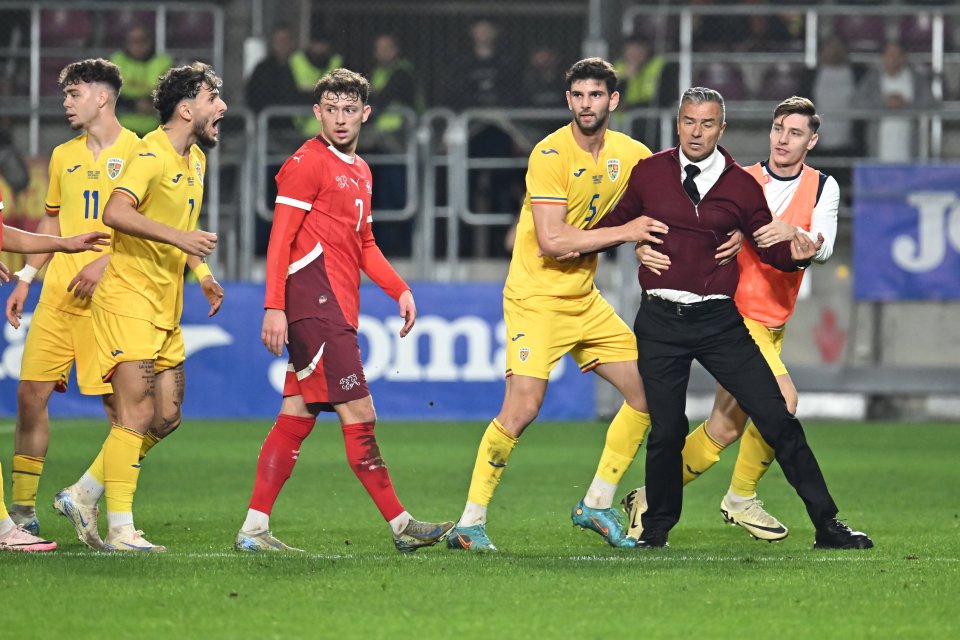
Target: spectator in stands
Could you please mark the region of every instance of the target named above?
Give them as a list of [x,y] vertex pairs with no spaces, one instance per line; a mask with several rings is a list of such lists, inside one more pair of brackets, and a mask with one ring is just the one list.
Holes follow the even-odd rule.
[[851,118],[837,117],[836,113],[854,107],[857,80],[854,68],[849,61],[848,52],[845,41],[837,35],[831,35],[823,41],[812,85],[812,97],[824,119],[823,129],[826,135],[820,138],[816,149],[820,155],[853,156],[862,154],[862,135],[857,135],[854,122]]
[[[388,111],[393,107],[403,107],[418,110],[422,102],[413,63],[402,55],[397,35],[385,32],[374,39],[374,66],[368,76],[371,86],[370,103],[372,110],[363,145],[368,154],[396,154],[405,152],[408,132],[403,114]],[[371,164],[374,185],[372,203],[374,210],[403,210],[407,197],[406,170],[404,165],[386,165],[373,160]],[[380,248],[387,256],[411,255],[412,219],[398,222],[381,222],[374,216],[373,228]]]
[[905,162],[915,158],[917,138],[917,118],[895,114],[898,110],[913,108],[925,108],[933,105],[930,82],[915,69],[907,65],[903,49],[899,43],[889,41],[885,46],[880,67],[869,71],[858,88],[858,104],[866,108],[884,108],[887,115],[882,116],[877,123],[877,159],[886,162]]
[[[619,84],[618,90],[621,96],[619,109],[624,112],[637,108],[645,108],[662,106],[676,97],[676,90],[670,91],[665,85],[670,84],[668,77],[673,77],[673,73],[665,73],[667,63],[663,55],[653,53],[651,42],[643,37],[634,37],[624,43],[621,58],[615,63]],[[652,149],[658,149],[659,120],[654,114],[635,121],[631,134]]]
[[471,46],[464,56],[455,64],[450,66],[452,75],[449,80],[446,101],[449,106],[457,110],[488,107],[509,106],[511,98],[517,93],[511,66],[499,47],[500,28],[489,20],[481,19],[472,23],[469,28]]
[[257,64],[247,82],[245,89],[246,104],[254,113],[258,113],[268,106],[277,105],[295,105],[302,106],[309,103],[300,92],[295,81],[290,62],[291,57],[296,49],[296,39],[292,28],[285,24],[277,24],[272,30],[270,38],[270,47],[268,55]]
[[157,128],[160,123],[153,105],[152,93],[160,75],[173,65],[173,59],[165,53],[156,54],[154,35],[145,27],[136,23],[127,33],[123,50],[116,52],[109,59],[119,67],[123,80],[123,89],[118,99],[116,111],[122,125],[142,136]]
[[[753,14],[746,17],[746,37],[735,46],[738,51],[759,52],[782,51],[802,46],[802,40],[795,40],[783,16],[771,14]],[[745,4],[761,5],[760,0],[754,0]]]
[[[564,70],[561,64],[559,54],[553,46],[543,44],[535,47],[530,54],[527,67],[523,73],[522,93],[521,97],[526,106],[545,109],[558,108],[566,109],[567,105],[563,93],[559,90],[564,84]],[[544,136],[540,135],[535,138],[538,140]]]
[[[292,54],[290,58],[290,65],[295,83],[299,91],[302,95],[304,104],[313,104],[314,100],[313,93],[315,85],[320,78],[333,70],[344,66],[344,59],[342,55],[336,52],[332,40],[324,33],[315,32],[311,36],[310,40],[305,48]],[[312,115],[296,118],[299,131],[310,138],[320,132],[320,122]]]

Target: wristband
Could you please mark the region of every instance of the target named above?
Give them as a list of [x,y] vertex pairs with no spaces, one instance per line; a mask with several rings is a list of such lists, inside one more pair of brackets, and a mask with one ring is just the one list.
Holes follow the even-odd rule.
[[193,271],[194,274],[198,281],[202,281],[205,277],[210,276],[212,277],[212,272],[209,266],[206,262],[201,262]]
[[38,269],[26,263],[21,270],[14,273],[14,275],[18,276],[20,282],[23,282],[29,285],[34,279],[38,271]]

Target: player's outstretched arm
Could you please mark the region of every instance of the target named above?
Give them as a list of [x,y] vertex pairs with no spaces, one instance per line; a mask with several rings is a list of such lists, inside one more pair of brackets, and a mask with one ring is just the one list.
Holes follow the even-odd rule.
[[192,272],[197,276],[202,291],[210,306],[208,317],[214,316],[219,310],[222,305],[224,297],[224,289],[215,279],[207,263],[197,256],[188,256],[187,263]]
[[188,231],[182,231],[148,218],[137,210],[131,197],[122,192],[114,192],[109,199],[103,213],[103,222],[109,227],[130,235],[175,246],[189,255],[204,257],[211,254],[216,245],[217,239],[216,234],[197,229]]
[[650,242],[658,245],[663,241],[654,234],[664,234],[668,232],[668,226],[647,216],[639,216],[621,225],[607,228],[586,230],[576,228],[566,222],[567,208],[563,205],[532,205],[533,215],[540,253],[544,256],[569,258],[571,253],[585,254],[594,252],[626,242]]
[[15,253],[38,254],[55,252],[76,253],[87,251],[102,252],[101,246],[109,246],[110,235],[102,232],[89,232],[65,238],[54,236],[31,233],[3,224],[3,231],[4,249]]
[[277,356],[282,356],[284,345],[288,344],[288,325],[284,310],[268,308],[265,311],[261,335],[262,342],[266,347],[269,352]]

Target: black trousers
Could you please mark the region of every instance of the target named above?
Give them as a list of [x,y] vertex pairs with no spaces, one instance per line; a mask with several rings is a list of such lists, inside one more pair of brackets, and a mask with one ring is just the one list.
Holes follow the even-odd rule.
[[646,456],[646,481],[648,508],[642,518],[644,531],[668,532],[678,521],[683,507],[682,450],[690,425],[685,414],[686,396],[692,362],[695,358],[726,389],[734,396],[776,454],[776,458],[786,477],[803,501],[815,526],[836,516],[838,510],[830,495],[818,464],[807,442],[800,422],[790,413],[774,376],[745,325],[732,299],[712,300],[690,305],[680,305],[645,295],[634,325],[639,351],[638,367],[642,376],[652,422]]

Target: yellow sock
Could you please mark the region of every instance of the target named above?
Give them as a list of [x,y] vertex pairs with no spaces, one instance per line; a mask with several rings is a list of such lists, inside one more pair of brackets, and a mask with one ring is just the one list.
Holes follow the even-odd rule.
[[2,464],[0,464],[0,520],[4,520],[10,517],[5,506],[4,493],[4,484],[2,470]]
[[108,512],[117,513],[132,513],[132,506],[140,469],[138,458],[144,436],[114,423],[103,447],[103,463],[105,492]]
[[44,458],[15,454],[13,458],[12,483],[12,503],[35,507],[38,487],[44,463]]
[[516,439],[507,434],[500,423],[495,418],[488,426],[481,440],[467,498],[468,502],[485,506],[489,504],[506,467],[508,459],[517,443]]
[[641,444],[651,424],[649,414],[637,411],[624,402],[608,428],[605,444],[596,474],[600,479],[613,485],[619,485],[622,478],[631,465]]
[[706,420],[687,436],[682,452],[683,462],[683,485],[688,484],[719,461],[721,451],[726,448],[712,439],[706,429]]
[[752,497],[756,494],[756,485],[767,471],[775,458],[775,452],[763,438],[754,424],[750,420],[741,439],[738,457],[736,462],[730,487],[730,491],[739,496],[747,498]]
[[139,460],[142,461],[146,456],[150,449],[160,442],[160,439],[148,431],[143,437],[143,439],[139,454]]
[[94,461],[88,469],[88,473],[98,482],[102,485],[104,484],[104,447],[102,447]]

